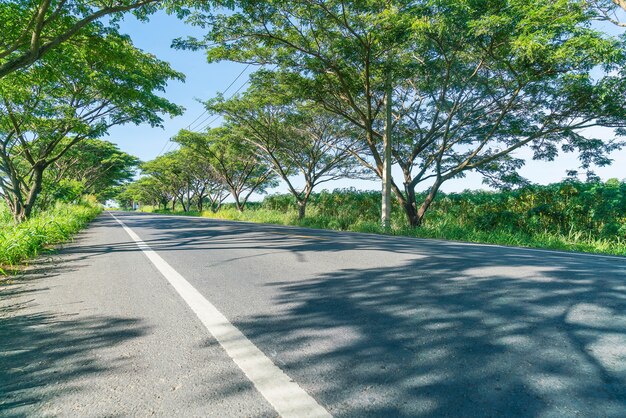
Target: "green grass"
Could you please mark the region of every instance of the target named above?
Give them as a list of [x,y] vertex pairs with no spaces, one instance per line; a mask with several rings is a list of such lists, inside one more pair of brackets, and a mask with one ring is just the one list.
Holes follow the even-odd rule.
[[166,211],[155,211],[148,207],[143,210],[154,212],[181,215],[201,216],[209,218],[306,227],[320,229],[324,229],[425,238],[537,248],[626,256],[626,239],[616,236],[612,238],[597,238],[592,233],[572,232],[565,234],[548,231],[537,231],[533,233],[517,231],[509,227],[480,228],[472,225],[463,224],[459,217],[434,208],[427,221],[422,227],[414,229],[407,228],[401,213],[395,212],[392,221],[392,230],[385,232],[373,216],[359,216],[347,211],[334,216],[324,215],[325,209],[311,205],[304,220],[298,221],[296,208],[268,209],[263,204],[257,203],[249,206],[241,213],[230,205],[225,205],[217,214],[209,211],[187,213]]
[[0,204],[0,269],[6,269],[17,265],[40,254],[52,246],[66,241],[83,228],[102,211],[101,205],[89,202],[85,202],[78,204],[57,203],[54,208],[37,214],[21,224],[14,223],[6,206]]

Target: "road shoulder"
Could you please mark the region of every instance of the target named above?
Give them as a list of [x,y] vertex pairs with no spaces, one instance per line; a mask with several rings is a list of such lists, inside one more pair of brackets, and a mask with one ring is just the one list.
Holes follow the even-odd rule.
[[72,243],[65,246],[57,255],[36,261],[26,273],[0,288],[0,416],[53,415],[57,416],[176,415],[184,412],[185,416],[271,416],[275,413],[223,351],[115,221],[104,213]]

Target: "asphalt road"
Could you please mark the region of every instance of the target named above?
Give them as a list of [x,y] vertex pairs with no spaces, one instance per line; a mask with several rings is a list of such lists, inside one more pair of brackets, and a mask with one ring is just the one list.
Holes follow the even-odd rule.
[[[314,230],[201,219],[129,213],[113,213],[166,264],[224,316],[244,338],[325,411],[337,417],[447,416],[458,417],[626,417],[626,258],[596,256]],[[277,410],[257,381],[237,365],[227,338],[213,335],[178,290],[111,215],[105,214],[56,256],[39,261],[26,275],[0,287],[0,416],[277,416]]]

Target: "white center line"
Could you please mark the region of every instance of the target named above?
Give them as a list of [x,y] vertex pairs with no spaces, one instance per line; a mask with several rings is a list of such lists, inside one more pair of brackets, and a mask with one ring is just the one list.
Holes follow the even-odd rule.
[[124,229],[153,264],[169,282],[197,316],[230,357],[244,373],[266,400],[273,406],[281,417],[331,417],[330,413],[320,405],[266,356],[249,340],[212,304],[201,294],[181,275],[153,250],[131,229],[111,213],[109,213]]

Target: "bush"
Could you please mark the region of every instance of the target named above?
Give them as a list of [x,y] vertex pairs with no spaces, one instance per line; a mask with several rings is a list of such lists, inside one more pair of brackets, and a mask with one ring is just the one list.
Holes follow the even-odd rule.
[[[597,252],[626,255],[626,183],[612,179],[606,182],[581,182],[569,181],[544,186],[534,185],[511,191],[465,191],[461,193],[440,194],[427,213],[423,226],[416,229],[407,228],[407,222],[402,208],[394,201],[392,205],[392,234],[499,244]],[[270,223],[298,225],[306,227],[380,233],[380,192],[342,189],[331,192],[325,191],[311,195],[305,219],[297,221],[297,206],[294,198],[288,194],[267,196],[262,202],[249,205],[243,213],[239,213],[227,204],[217,215],[206,211],[203,216]],[[418,202],[425,197],[419,194]]]
[[39,212],[23,223],[15,224],[6,206],[0,204],[0,266],[13,266],[27,259],[34,257],[47,247],[67,240],[74,234],[83,228],[102,211],[102,207],[92,200],[85,200],[78,204],[58,203],[50,210]]

